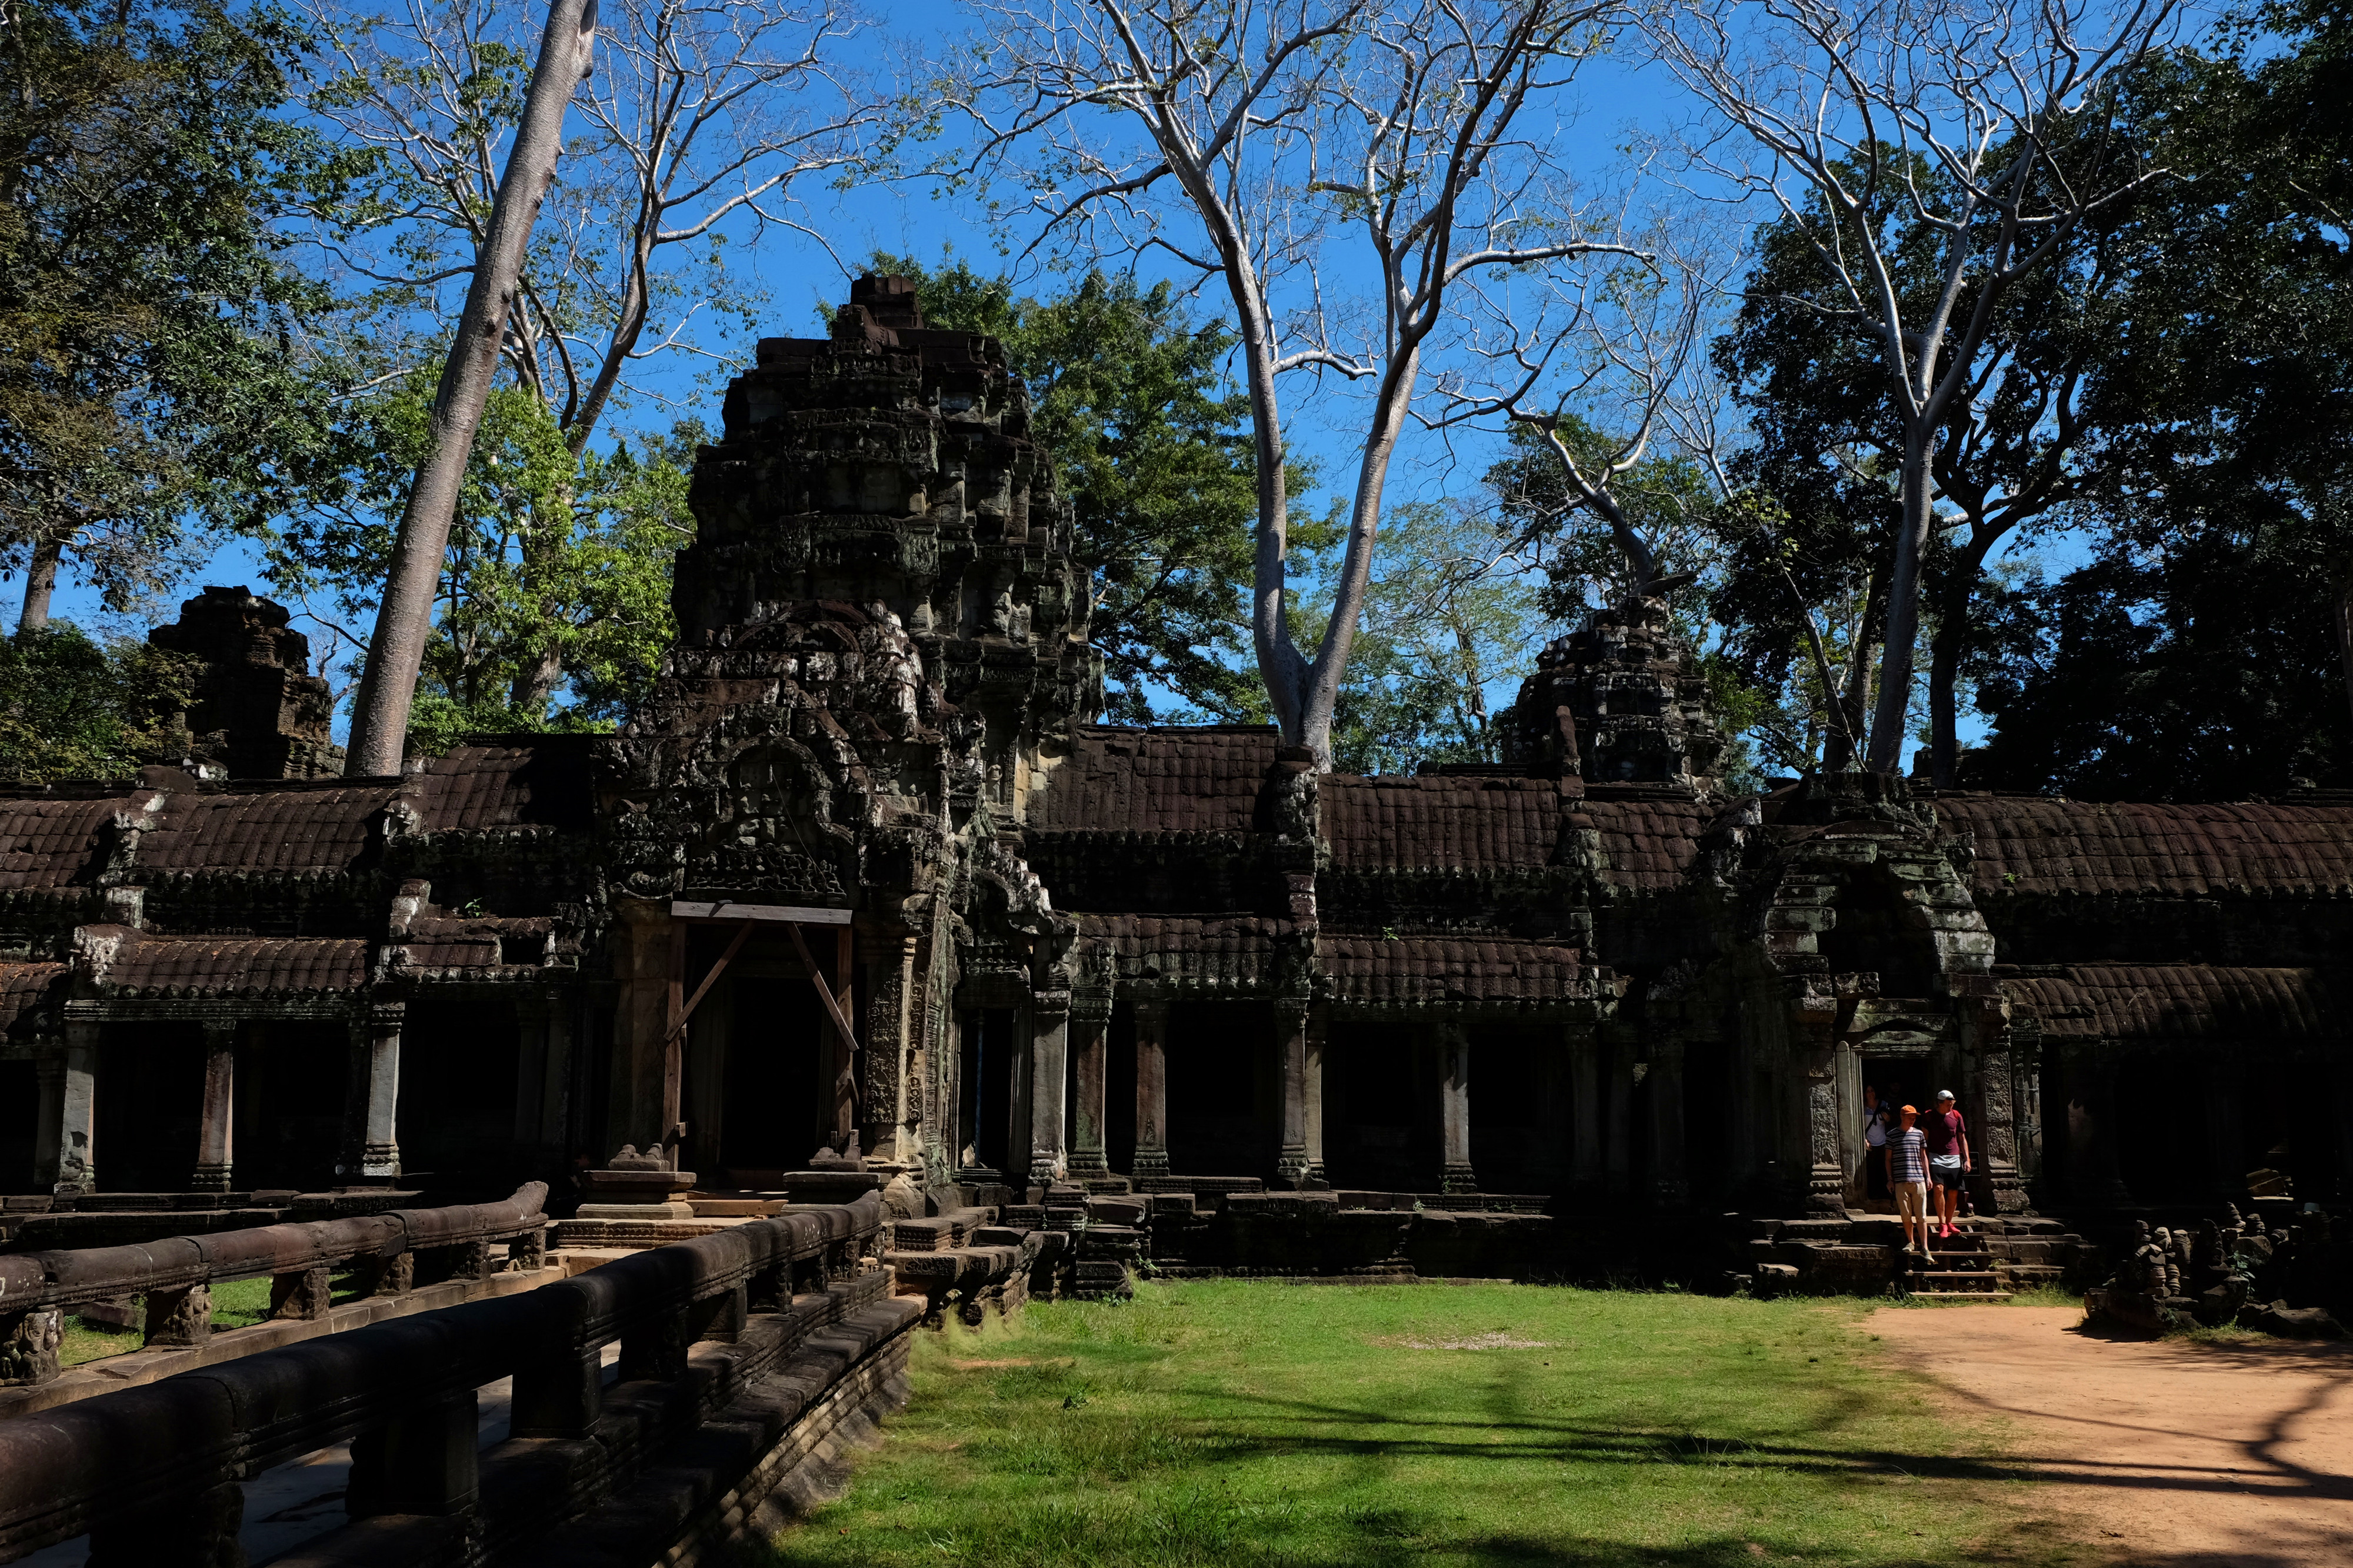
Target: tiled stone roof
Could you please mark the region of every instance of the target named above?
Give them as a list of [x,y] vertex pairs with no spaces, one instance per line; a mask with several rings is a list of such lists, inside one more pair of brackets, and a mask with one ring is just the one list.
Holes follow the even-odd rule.
[[166,797],[159,823],[141,836],[136,865],[155,871],[230,870],[275,872],[347,869],[366,850],[371,837],[371,817],[384,809],[395,792],[387,784],[330,788],[237,788],[218,793],[174,793]]
[[587,831],[592,826],[593,801],[588,745],[594,736],[538,737],[527,744],[465,744],[432,760],[416,787],[426,830],[436,832],[537,826]]
[[1160,730],[1102,726],[1078,726],[1072,753],[1054,767],[1029,819],[1031,826],[1047,831],[1108,830],[1133,832],[1247,832],[1252,829],[1261,793],[1280,740],[1271,725]]
[[1561,816],[1557,787],[1551,780],[1510,776],[1359,776],[1333,774],[1320,781],[1321,831],[1332,847],[1334,865],[1345,869],[1381,868],[1472,869],[1551,865],[1560,837]]
[[118,797],[91,799],[23,798],[0,801],[0,891],[60,887],[70,883],[90,860],[100,830],[125,803]]
[[155,937],[121,928],[94,927],[84,931],[121,939],[100,970],[101,988],[114,994],[239,995],[345,992],[362,988],[368,981],[368,943],[359,939],[191,938]]
[[2263,1039],[2337,1037],[2346,1033],[2344,1019],[2330,988],[2315,969],[2222,967],[2197,964],[2084,964],[2066,966],[2060,973],[2004,977],[2000,984],[2017,1007],[2032,1010],[2046,1036],[2131,1040],[2250,1037]]
[[1693,800],[1588,798],[1572,807],[1572,826],[1589,826],[1599,835],[1600,875],[1604,882],[1646,891],[1659,890],[1679,885],[1690,875],[1698,857],[1700,838],[1723,806]]
[[1577,948],[1508,937],[1493,939],[1327,937],[1320,945],[1323,962],[1332,979],[1335,999],[1345,1003],[1402,1005],[1450,1002],[1539,1002],[1584,996],[1590,992],[1589,977]]
[[2189,896],[2232,890],[2304,893],[2353,891],[2353,807],[2252,803],[2172,805],[2090,803],[2027,797],[1943,797],[1934,803],[1944,826],[1976,836],[1976,891]]
[[69,967],[62,963],[0,963],[0,1035],[5,1035],[28,1012],[37,1007],[65,978]]
[[1280,947],[1297,935],[1297,926],[1289,921],[1246,916],[1161,916],[1081,914],[1077,918],[1082,937],[1096,939],[1111,947],[1121,981],[1157,981],[1187,991],[1262,990],[1271,982],[1271,966]]

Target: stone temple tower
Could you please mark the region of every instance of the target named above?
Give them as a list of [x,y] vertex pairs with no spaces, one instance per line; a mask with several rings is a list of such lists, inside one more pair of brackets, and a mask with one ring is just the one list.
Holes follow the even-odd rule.
[[1505,721],[1508,759],[1533,765],[1547,763],[1593,783],[1657,783],[1710,790],[1726,738],[1709,715],[1704,677],[1688,639],[1675,626],[1664,597],[1646,596],[1592,611],[1581,629],[1546,647]]
[[1026,751],[1100,707],[1100,658],[1086,645],[1089,601],[1084,571],[1070,561],[1068,508],[1053,492],[1050,458],[1030,437],[1028,400],[993,338],[925,327],[909,279],[860,278],[823,340],[762,339],[754,366],[725,395],[723,440],[699,459],[691,492],[698,540],[679,557],[673,596],[681,648],[724,647],[796,605],[829,603],[878,607],[893,616],[923,657],[923,673],[959,710],[987,724],[986,761],[999,803],[1018,798]]
[[248,587],[213,585],[182,605],[179,621],[153,629],[147,640],[157,647],[197,657],[206,664],[184,722],[193,737],[188,762],[235,779],[308,779],[338,776],[343,773],[343,751],[331,740],[332,699],[328,681],[307,672],[308,638],[290,627],[290,614],[284,606],[252,594]]

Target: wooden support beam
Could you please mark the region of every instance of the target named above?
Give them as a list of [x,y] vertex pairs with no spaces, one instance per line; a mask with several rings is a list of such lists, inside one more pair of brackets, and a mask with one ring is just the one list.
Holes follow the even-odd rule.
[[833,989],[828,985],[821,970],[817,964],[798,924],[795,922],[786,928],[804,964],[844,1043],[853,1052],[858,1048],[856,1037],[841,1004]]
[[687,933],[685,924],[674,920],[671,926],[669,961],[667,1014],[669,1024],[664,1042],[661,1122],[657,1142],[669,1142],[681,1118],[682,1057],[680,1025],[683,1011]]
[[849,910],[744,904],[723,900],[711,902],[673,900],[670,910],[674,921],[748,921],[848,927],[854,917]]
[[679,1012],[671,1026],[672,1039],[681,1036],[695,1008],[727,968],[754,928],[749,921],[740,925],[718,961],[703,978]]

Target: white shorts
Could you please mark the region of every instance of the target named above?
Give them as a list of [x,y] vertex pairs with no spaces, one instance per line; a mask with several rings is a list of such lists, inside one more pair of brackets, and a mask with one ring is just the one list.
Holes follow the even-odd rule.
[[1927,1216],[1928,1184],[1925,1181],[1915,1182],[1896,1182],[1892,1184],[1899,1216],[1925,1220]]

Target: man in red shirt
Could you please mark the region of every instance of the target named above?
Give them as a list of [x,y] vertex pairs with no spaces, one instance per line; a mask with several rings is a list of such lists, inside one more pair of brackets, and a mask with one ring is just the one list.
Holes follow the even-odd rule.
[[1955,1096],[1950,1089],[1939,1091],[1935,1109],[1923,1121],[1929,1182],[1936,1208],[1939,1238],[1950,1238],[1955,1233],[1955,1221],[1959,1192],[1971,1165],[1964,1121],[1957,1108]]

